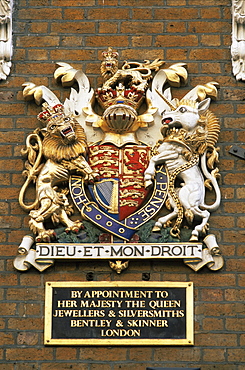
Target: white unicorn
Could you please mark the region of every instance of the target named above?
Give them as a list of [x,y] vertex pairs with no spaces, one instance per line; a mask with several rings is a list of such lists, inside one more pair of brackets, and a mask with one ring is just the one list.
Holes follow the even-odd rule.
[[[170,231],[172,236],[179,237],[180,232],[179,228],[182,222],[184,215],[189,223],[193,222],[194,216],[198,216],[202,219],[200,224],[195,227],[192,232],[191,240],[198,240],[199,233],[206,233],[208,226],[207,222],[210,216],[210,211],[214,211],[219,207],[221,199],[219,187],[216,178],[218,175],[218,168],[209,173],[207,166],[211,169],[218,158],[217,150],[214,147],[217,141],[219,132],[219,123],[217,118],[208,110],[210,103],[209,97],[199,103],[193,100],[180,100],[175,99],[171,102],[166,99],[166,97],[159,93],[159,94],[170,107],[172,111],[167,113],[162,113],[162,117],[163,129],[162,127],[163,140],[159,141],[156,148],[158,154],[152,157],[144,175],[145,185],[147,187],[151,186],[155,171],[155,166],[164,163],[169,174],[169,195],[167,204],[173,208],[172,212],[158,219],[152,231],[158,231],[163,227],[169,226],[171,220],[177,217],[175,224]],[[205,205],[205,185],[211,189],[215,189],[216,199],[212,205]],[[176,186],[176,179],[180,180],[180,187]],[[201,156],[200,167],[199,166],[199,160]]]

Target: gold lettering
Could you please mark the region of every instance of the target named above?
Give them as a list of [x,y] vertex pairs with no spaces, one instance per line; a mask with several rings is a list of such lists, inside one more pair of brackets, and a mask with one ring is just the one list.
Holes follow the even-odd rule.
[[100,334],[101,334],[102,338],[103,336],[110,337],[115,337],[113,336],[122,337],[127,337],[125,336],[131,337],[140,336],[141,331],[140,330],[136,330],[128,329],[130,330],[122,329],[110,329],[106,330],[102,329]]
[[111,323],[112,320],[71,320],[70,325],[72,327],[110,327]]
[[97,317],[95,318],[101,317],[105,317],[105,310],[55,310],[53,316],[54,317]]
[[168,327],[168,321],[166,320],[128,320],[127,323],[128,326],[131,327]]
[[158,299],[159,298],[167,298],[168,296],[168,292],[166,291],[155,291],[155,293]]
[[123,301],[107,301],[103,300],[99,301],[82,301],[84,300],[80,301],[80,307],[93,308],[93,307],[98,308],[114,308],[116,307],[121,308]]
[[82,292],[84,291],[71,291],[71,298],[81,298],[82,296]]
[[77,307],[77,303],[76,301],[68,300],[61,300],[63,301],[58,300],[57,305],[57,307]]
[[130,307],[134,308],[136,307],[139,308],[144,308],[145,306],[145,301],[125,301],[127,309],[128,308],[132,308]]

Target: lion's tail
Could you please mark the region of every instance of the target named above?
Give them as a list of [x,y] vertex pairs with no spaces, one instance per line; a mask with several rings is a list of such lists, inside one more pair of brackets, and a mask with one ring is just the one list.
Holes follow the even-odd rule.
[[38,197],[36,197],[35,201],[31,204],[26,205],[24,200],[26,192],[31,182],[35,183],[38,175],[43,167],[43,164],[41,164],[42,156],[42,141],[39,135],[33,133],[28,136],[26,142],[26,148],[23,152],[23,154],[27,155],[28,159],[25,164],[26,170],[24,170],[22,174],[27,177],[25,182],[20,191],[19,196],[19,204],[25,211],[29,211],[33,209],[38,205],[39,201]]

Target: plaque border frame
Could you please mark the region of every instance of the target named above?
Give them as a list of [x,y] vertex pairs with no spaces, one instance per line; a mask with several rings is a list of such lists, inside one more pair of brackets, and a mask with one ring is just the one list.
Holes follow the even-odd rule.
[[[159,345],[180,345],[189,346],[194,345],[194,301],[193,282],[171,282],[167,281],[163,282],[136,282],[138,281],[126,282],[80,282],[73,281],[59,282],[46,282],[45,293],[45,304],[44,327],[44,345],[82,345],[86,346],[99,345],[101,346],[106,345],[110,346],[115,345],[146,345],[150,346]],[[186,337],[183,339],[163,339],[165,338],[157,339],[113,339],[109,338],[103,339],[97,339],[90,338],[82,339],[78,338],[74,339],[52,339],[52,291],[56,287],[92,288],[90,287],[99,288],[107,287],[144,288],[165,288],[186,288]]]

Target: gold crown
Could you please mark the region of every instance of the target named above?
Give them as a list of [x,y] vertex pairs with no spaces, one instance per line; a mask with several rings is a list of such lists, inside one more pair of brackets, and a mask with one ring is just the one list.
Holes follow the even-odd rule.
[[42,122],[46,124],[46,123],[52,119],[56,119],[64,115],[64,106],[61,104],[57,104],[54,106],[53,107],[47,104],[48,103],[43,103],[42,107],[43,109],[43,111],[38,114],[37,118]]
[[113,60],[111,59],[117,60],[118,58],[118,54],[117,52],[113,52],[111,46],[110,48],[109,46],[107,51],[103,51],[102,53],[102,57],[103,56],[105,60]]
[[101,89],[97,89],[96,92],[96,97],[98,102],[103,109],[107,109],[110,106],[118,104],[122,104],[127,105],[133,108],[137,111],[141,104],[144,99],[145,95],[144,91],[140,90],[139,89],[138,91],[136,87],[132,87],[128,89],[126,89],[122,84],[118,84],[120,85],[114,89],[111,88],[106,90]]

